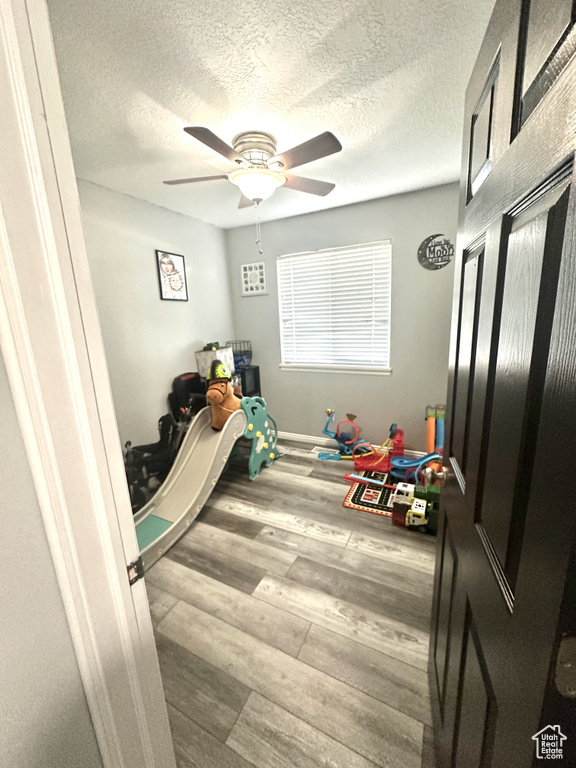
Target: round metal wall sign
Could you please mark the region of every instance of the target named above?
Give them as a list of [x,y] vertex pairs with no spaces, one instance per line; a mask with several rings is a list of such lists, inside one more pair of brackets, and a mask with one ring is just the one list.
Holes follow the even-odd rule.
[[424,240],[419,247],[417,256],[420,264],[425,268],[431,270],[437,270],[442,268],[449,264],[454,254],[454,246],[446,236],[442,234],[434,234]]

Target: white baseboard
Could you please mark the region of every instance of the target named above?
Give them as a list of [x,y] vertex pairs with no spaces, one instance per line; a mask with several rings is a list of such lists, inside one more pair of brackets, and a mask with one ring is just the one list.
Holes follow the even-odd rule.
[[[295,442],[299,442],[309,444],[311,447],[316,446],[320,446],[330,448],[337,450],[337,444],[333,439],[323,436],[316,436],[280,431],[278,433],[278,438]],[[412,458],[420,458],[426,454],[421,451],[405,450],[405,456]]]
[[315,436],[279,431],[278,434],[278,438],[296,442],[306,443],[312,446],[316,445],[326,447],[332,447],[336,449],[335,441],[324,436]]

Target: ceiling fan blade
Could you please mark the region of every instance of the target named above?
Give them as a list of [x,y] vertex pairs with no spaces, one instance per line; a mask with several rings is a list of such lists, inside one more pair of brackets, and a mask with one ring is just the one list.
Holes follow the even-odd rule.
[[313,179],[285,174],[286,180],[284,187],[294,190],[320,196],[325,196],[331,192],[335,187],[335,184]]
[[164,181],[163,183],[168,185],[172,185],[185,184],[199,182],[221,179],[226,179],[229,177],[226,175],[215,175],[211,176],[207,176],[190,178],[171,180]]
[[210,130],[204,127],[196,126],[184,127],[184,131],[204,144],[233,162],[245,165],[246,161],[237,151],[223,141]]
[[241,209],[250,207],[254,207],[255,204],[254,201],[248,198],[242,194],[239,201],[238,208]]
[[282,163],[283,169],[287,170],[313,161],[340,151],[342,146],[338,139],[330,132],[327,131],[287,151],[277,155],[268,162],[268,165],[278,162]]

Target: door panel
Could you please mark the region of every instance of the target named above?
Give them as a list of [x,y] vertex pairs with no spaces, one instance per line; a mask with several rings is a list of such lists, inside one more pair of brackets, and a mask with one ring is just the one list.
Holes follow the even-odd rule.
[[454,394],[454,411],[452,443],[452,453],[458,463],[462,477],[466,479],[466,466],[469,440],[471,409],[473,392],[474,372],[482,280],[482,271],[484,248],[481,247],[465,255],[462,276],[460,331],[458,347],[458,358]]
[[434,651],[436,682],[441,712],[444,708],[444,695],[448,666],[454,593],[457,571],[457,558],[448,527],[445,525],[443,532],[443,542],[441,554],[439,598],[437,608],[436,631],[434,639]]
[[[482,485],[480,475],[483,470],[487,448],[488,427],[490,418],[495,362],[492,350],[499,333],[500,309],[504,283],[505,263],[505,252],[501,249],[509,231],[509,224],[507,218],[503,217],[490,227],[486,234],[481,259],[481,273],[477,290],[475,312],[477,323],[473,354],[470,361],[471,371],[470,400],[465,464],[466,480],[464,488],[469,498],[477,500],[470,513],[473,518],[481,504],[481,495]],[[455,411],[447,413],[452,425],[452,434],[458,435],[460,414]],[[458,469],[454,464],[458,443],[454,443],[449,452],[449,460],[457,475]]]
[[490,88],[479,108],[478,113],[474,116],[471,145],[471,181],[475,179],[490,156],[490,141],[492,117],[493,97],[493,88]]
[[[459,231],[450,358],[445,466],[448,482],[442,492],[430,654],[430,686],[439,768],[529,768],[535,757],[534,733],[549,724],[571,727],[560,718],[576,712],[555,690],[554,676],[562,632],[576,632],[576,611],[566,609],[568,595],[576,594],[576,505],[573,500],[571,469],[576,463],[576,204],[572,183],[576,112],[576,57],[568,62],[541,99],[537,113],[515,135],[514,127],[528,61],[539,78],[556,51],[571,38],[572,5],[559,0],[552,15],[537,1],[498,0],[467,92]],[[576,738],[569,743],[564,764],[576,764]],[[489,167],[480,185],[471,190],[471,186]]]
[[546,94],[576,51],[576,31],[574,24],[576,17],[576,2],[572,0],[529,0],[529,15],[524,31],[522,48],[524,52],[522,59],[523,72],[521,79],[522,109],[521,122],[523,125]]
[[470,142],[470,157],[468,183],[469,187],[468,200],[476,193],[489,174],[492,167],[493,147],[494,108],[500,67],[500,57],[498,52],[471,119]]
[[478,633],[474,624],[470,605],[468,605],[465,619],[463,651],[461,666],[459,698],[456,758],[455,768],[478,768],[489,764],[492,754],[497,711],[495,697],[484,659]]
[[[500,328],[489,434],[490,438],[485,462],[484,489],[481,508],[476,519],[482,525],[503,569],[509,573],[508,551],[511,540],[518,544],[526,500],[526,476],[530,469],[530,453],[539,416],[539,406],[537,394],[539,376],[545,373],[545,363],[552,318],[548,310],[553,308],[560,255],[558,244],[562,242],[563,228],[561,221],[560,241],[551,234],[559,222],[556,206],[559,197],[565,198],[564,186],[550,192],[545,200],[533,206],[512,221],[507,247],[505,280],[502,300]],[[540,312],[538,334],[536,334],[536,319]],[[548,313],[547,322],[541,316]]]
[[557,0],[553,3],[548,0],[531,0],[527,36],[523,83],[523,95],[527,91],[559,42],[567,32],[572,18],[572,0]]

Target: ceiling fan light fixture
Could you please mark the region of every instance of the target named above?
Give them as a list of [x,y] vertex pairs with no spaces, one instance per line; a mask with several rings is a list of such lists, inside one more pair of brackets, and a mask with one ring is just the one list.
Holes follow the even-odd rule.
[[228,176],[229,180],[236,185],[244,196],[250,200],[259,202],[270,198],[276,189],[284,184],[286,179],[283,174],[264,168],[249,168],[234,170]]

